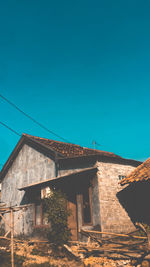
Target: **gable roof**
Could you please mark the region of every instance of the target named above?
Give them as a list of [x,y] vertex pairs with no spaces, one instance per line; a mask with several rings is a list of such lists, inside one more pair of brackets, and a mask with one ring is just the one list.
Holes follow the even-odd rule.
[[147,159],[147,160],[140,165],[130,173],[127,177],[122,180],[121,181],[120,183],[121,185],[130,184],[134,182],[140,182],[150,180],[150,158]]
[[118,164],[119,160],[121,163],[135,165],[133,166],[138,166],[141,162],[123,158],[113,153],[94,149],[85,148],[75,144],[67,143],[62,142],[30,135],[23,133],[22,136],[14,149],[3,167],[0,173],[0,180],[2,180],[6,174],[8,170],[17,156],[24,144],[26,144],[30,145],[41,152],[45,153],[47,156],[51,156],[54,160],[64,160],[68,162],[69,164],[69,160],[73,160],[76,159],[80,160],[84,158],[88,158],[88,160],[91,160],[91,158],[102,157],[100,158],[105,158],[105,162],[106,161],[111,159],[114,163],[116,160]]
[[79,156],[98,155],[108,156],[110,157],[121,158],[121,157],[113,153],[94,149],[90,149],[85,147],[80,147],[82,146],[78,145],[70,143],[66,143],[49,139],[33,136],[27,134],[23,134],[23,135],[44,145],[48,148],[53,150],[58,153],[62,156],[66,158],[74,157]]

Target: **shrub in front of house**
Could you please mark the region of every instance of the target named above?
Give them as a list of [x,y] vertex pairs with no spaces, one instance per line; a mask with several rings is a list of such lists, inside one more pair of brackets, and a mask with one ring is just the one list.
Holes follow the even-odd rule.
[[68,243],[71,237],[71,232],[69,228],[68,227],[68,216],[70,215],[70,211],[68,211],[66,206],[67,202],[66,197],[61,191],[51,190],[51,191],[47,197],[43,199],[43,206],[46,218],[47,218],[49,224],[49,228],[47,230],[47,237],[54,247],[58,247],[63,245],[64,244]]

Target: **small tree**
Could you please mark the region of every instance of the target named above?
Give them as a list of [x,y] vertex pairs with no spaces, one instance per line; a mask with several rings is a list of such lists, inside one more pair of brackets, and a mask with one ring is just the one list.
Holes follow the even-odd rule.
[[71,233],[67,223],[68,219],[69,214],[70,216],[70,211],[67,210],[66,204],[67,202],[66,197],[61,191],[51,190],[47,198],[43,199],[43,205],[45,213],[45,214],[50,225],[50,227],[47,232],[47,236],[49,241],[56,247],[61,246],[69,241],[71,237]]

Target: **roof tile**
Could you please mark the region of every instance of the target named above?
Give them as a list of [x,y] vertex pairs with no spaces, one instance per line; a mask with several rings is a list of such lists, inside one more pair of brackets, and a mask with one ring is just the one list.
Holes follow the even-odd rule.
[[122,180],[121,180],[120,184],[122,185],[129,184],[134,182],[145,181],[150,179],[150,159],[149,157],[146,161],[141,164],[128,175],[127,177]]
[[59,153],[63,156],[67,158],[72,157],[80,156],[97,155],[108,156],[110,157],[121,158],[121,157],[113,153],[109,152],[107,152],[99,150],[91,149],[79,146],[79,145],[68,143],[61,142],[59,141],[55,141],[50,139],[42,138],[34,136],[29,135],[27,134],[23,134],[23,135],[33,139],[34,140],[45,145],[49,148],[50,148]]

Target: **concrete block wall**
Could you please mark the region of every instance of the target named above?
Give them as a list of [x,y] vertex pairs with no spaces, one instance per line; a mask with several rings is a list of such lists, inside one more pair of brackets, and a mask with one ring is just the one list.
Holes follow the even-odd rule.
[[118,199],[116,194],[124,188],[119,184],[119,175],[127,176],[135,167],[127,165],[116,164],[112,163],[97,162],[98,172],[97,171],[98,183],[99,190],[100,208],[100,209],[101,231],[119,233],[126,233],[136,229],[135,228],[132,222],[127,213],[120,203]]

